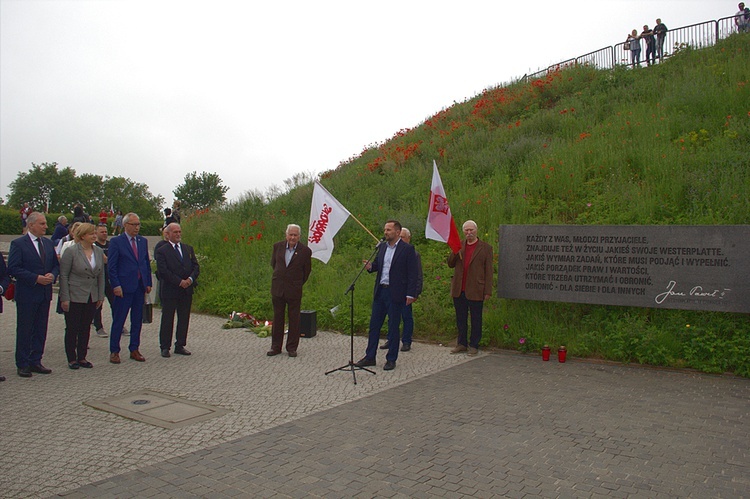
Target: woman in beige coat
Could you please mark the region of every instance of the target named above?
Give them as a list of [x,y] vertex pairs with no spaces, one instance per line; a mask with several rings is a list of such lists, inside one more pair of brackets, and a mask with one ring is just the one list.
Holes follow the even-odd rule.
[[65,349],[70,369],[87,368],[94,367],[86,358],[92,321],[96,309],[102,306],[105,295],[104,255],[102,250],[93,244],[96,239],[94,224],[82,223],[75,234],[76,243],[64,252],[60,261],[60,294],[61,306],[65,314],[66,327],[65,338]]

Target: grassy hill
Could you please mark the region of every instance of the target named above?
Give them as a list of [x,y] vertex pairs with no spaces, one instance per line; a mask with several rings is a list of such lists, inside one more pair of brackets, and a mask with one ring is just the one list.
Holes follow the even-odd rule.
[[[682,49],[662,64],[650,67],[602,71],[587,67],[564,68],[537,80],[488,89],[471,99],[442,110],[412,129],[397,131],[392,138],[320,175],[322,184],[378,237],[387,218],[395,218],[411,229],[424,266],[425,290],[415,306],[416,338],[445,341],[455,338],[454,314],[449,293],[450,270],[446,266],[447,245],[423,239],[433,159],[437,161],[455,220],[476,220],[481,238],[497,246],[497,228],[502,224],[746,224],[750,219],[750,48],[748,36],[736,35],[704,50]],[[746,315],[491,299],[485,306],[483,342],[488,346],[536,351],[544,344],[568,346],[569,355],[750,375],[750,326]],[[308,224],[312,189],[309,179],[301,175],[287,181],[288,191],[269,201],[254,192],[224,210],[193,214],[184,227],[186,237],[203,257],[201,287],[194,303],[199,309],[221,315],[240,310],[268,320],[273,315],[269,296],[271,243],[281,240],[287,223]],[[312,276],[305,289],[303,308],[317,310],[318,327],[349,332],[348,296],[343,295],[375,241],[352,219],[338,232],[334,254],[327,266],[314,259]],[[366,333],[374,277],[366,274],[359,280],[355,295],[355,326],[358,333]],[[343,312],[333,316],[328,310],[339,304]]]

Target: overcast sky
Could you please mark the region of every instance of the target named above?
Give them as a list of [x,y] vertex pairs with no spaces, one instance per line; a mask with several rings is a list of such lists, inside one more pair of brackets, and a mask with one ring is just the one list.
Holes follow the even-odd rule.
[[703,0],[576,0],[541,3],[467,0],[289,1],[0,0],[0,196],[7,197],[9,183],[34,163],[55,162],[78,172],[127,177],[144,184],[171,204],[174,189],[190,171],[218,172],[233,200],[252,188],[263,192],[299,172],[318,173],[335,167],[342,161],[449,106],[478,94],[485,88],[507,82],[557,62],[623,41],[628,32],[660,17],[670,29],[735,14],[737,1]]

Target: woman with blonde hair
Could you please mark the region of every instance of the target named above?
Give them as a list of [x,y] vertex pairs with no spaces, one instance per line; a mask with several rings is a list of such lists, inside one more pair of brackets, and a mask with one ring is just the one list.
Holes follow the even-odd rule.
[[636,29],[633,29],[631,33],[627,36],[625,44],[628,44],[631,55],[631,63],[633,67],[640,66],[640,56],[641,52],[640,37]]
[[69,247],[75,243],[75,234],[76,230],[81,226],[81,222],[74,222],[69,226],[68,234],[59,241],[57,246],[56,251],[58,258],[61,258],[65,250]]
[[75,243],[62,253],[60,264],[60,293],[61,307],[65,314],[66,327],[65,336],[65,347],[69,369],[88,368],[94,367],[86,358],[92,321],[96,309],[102,306],[105,294],[104,256],[102,250],[93,244],[96,240],[96,228],[93,224],[82,223],[75,232]]

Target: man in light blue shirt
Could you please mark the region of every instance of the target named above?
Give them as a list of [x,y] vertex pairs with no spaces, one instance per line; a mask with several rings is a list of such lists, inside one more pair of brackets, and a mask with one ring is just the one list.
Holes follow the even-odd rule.
[[366,266],[368,272],[377,272],[375,284],[366,355],[356,363],[357,367],[375,366],[380,331],[387,315],[388,319],[388,341],[389,345],[384,370],[394,370],[398,356],[400,339],[400,325],[403,309],[416,299],[418,270],[415,248],[400,239],[401,224],[395,220],[388,220],[384,227],[384,244],[380,245],[376,258]]

